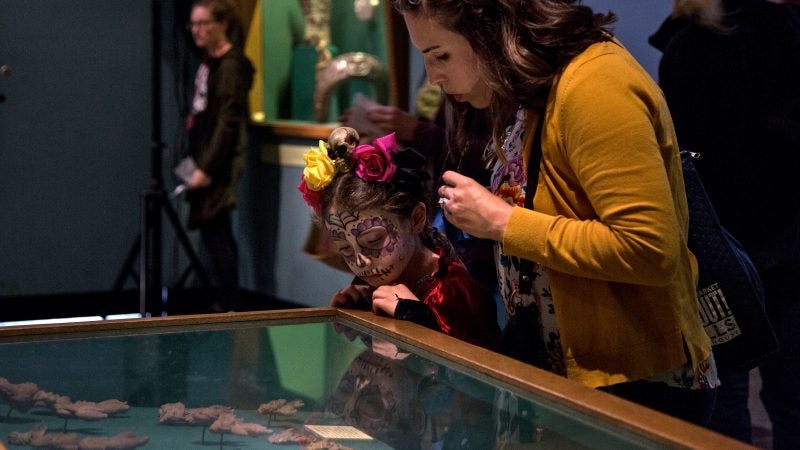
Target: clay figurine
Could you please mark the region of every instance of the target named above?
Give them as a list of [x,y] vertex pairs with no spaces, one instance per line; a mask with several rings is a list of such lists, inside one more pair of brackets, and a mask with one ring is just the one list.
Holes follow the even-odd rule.
[[81,439],[78,444],[78,450],[124,450],[131,449],[143,446],[149,442],[149,437],[137,437],[133,431],[126,431],[110,437],[87,436]]
[[27,445],[31,447],[61,450],[125,450],[140,447],[149,442],[149,437],[138,437],[131,431],[126,431],[110,437],[96,436],[81,437],[78,433],[48,433],[45,425],[38,425],[27,432],[10,432],[8,442],[15,445]]
[[11,411],[15,409],[21,412],[25,412],[35,405],[34,395],[41,389],[34,383],[30,382],[25,382],[17,384],[12,383],[5,378],[0,377],[0,403],[7,403],[10,407],[6,415],[6,418],[10,417]]
[[260,405],[257,410],[259,414],[268,416],[267,417],[269,427],[272,421],[278,416],[290,417],[298,412],[298,408],[304,406],[304,402],[298,399],[290,401],[283,399],[276,399]]
[[77,449],[81,436],[75,433],[47,433],[47,428],[43,425],[39,425],[26,432],[10,432],[8,442],[15,445],[28,445],[32,447],[60,449]]
[[216,405],[200,408],[186,408],[182,402],[170,403],[162,405],[159,409],[159,424],[168,424],[210,426],[223,413],[232,413],[233,409],[229,407],[220,405]]
[[205,443],[205,427],[212,425],[223,413],[233,413],[233,409],[229,407],[220,405],[216,405],[200,408],[186,408],[182,402],[162,404],[159,410],[159,424],[181,425],[196,426],[202,426],[201,443]]
[[314,437],[300,432],[293,428],[289,428],[269,436],[268,441],[274,444],[281,444],[296,443],[300,445],[307,445],[318,440]]
[[107,400],[98,403],[87,401],[81,401],[71,402],[68,396],[59,396],[51,407],[57,416],[64,419],[64,431],[66,431],[69,419],[75,418],[87,421],[98,421],[120,412],[127,411],[129,407],[127,403],[115,399]]
[[224,413],[208,428],[211,432],[224,434],[225,433],[230,433],[241,436],[257,436],[271,433],[271,430],[259,424],[245,422],[244,419],[237,417],[232,413]]
[[306,446],[304,450],[355,450],[350,447],[344,446],[333,441],[328,439],[324,439],[316,442],[313,442],[307,446]]

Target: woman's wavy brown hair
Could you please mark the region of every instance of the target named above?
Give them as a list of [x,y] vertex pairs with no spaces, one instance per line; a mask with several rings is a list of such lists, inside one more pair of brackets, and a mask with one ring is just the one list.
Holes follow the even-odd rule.
[[[612,39],[608,26],[617,19],[613,13],[597,14],[589,7],[570,0],[394,0],[395,9],[404,14],[423,14],[432,18],[449,30],[465,37],[481,62],[485,80],[494,92],[489,111],[495,145],[498,153],[506,125],[510,124],[518,107],[542,112],[552,81],[567,63],[593,43]],[[448,127],[448,144],[456,152],[466,148],[468,129],[470,105],[451,102],[453,116],[447,119],[456,122],[456,127]]]

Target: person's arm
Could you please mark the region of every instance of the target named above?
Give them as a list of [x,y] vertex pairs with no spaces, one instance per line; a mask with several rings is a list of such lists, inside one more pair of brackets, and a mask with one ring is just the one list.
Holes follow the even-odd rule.
[[438,324],[437,319],[433,311],[428,305],[423,302],[416,300],[401,298],[396,305],[394,318],[410,321],[436,331],[442,331]]
[[382,314],[402,320],[407,320],[437,331],[441,331],[436,316],[431,308],[426,303],[419,300],[408,287],[403,284],[397,284],[395,285],[387,285],[378,287],[372,294],[372,309],[377,314]]
[[613,50],[599,52],[565,73],[555,89],[558,99],[543,138],[545,157],[543,175],[547,177],[545,196],[540,200],[538,193],[534,204],[545,209],[545,213],[518,207],[513,209],[503,236],[504,249],[507,254],[537,261],[550,269],[581,277],[647,285],[663,285],[672,281],[686,240],[688,216],[677,144],[666,104],[657,87],[641,69],[636,69],[632,58]]
[[495,299],[485,287],[472,278],[463,266],[453,261],[445,260],[439,263],[447,265],[436,275],[440,277],[425,295],[424,301],[419,300],[404,284],[382,286],[377,288],[373,294],[373,310],[398,319],[411,321],[431,329],[439,331],[474,344],[490,348],[495,345],[500,333],[497,317]]

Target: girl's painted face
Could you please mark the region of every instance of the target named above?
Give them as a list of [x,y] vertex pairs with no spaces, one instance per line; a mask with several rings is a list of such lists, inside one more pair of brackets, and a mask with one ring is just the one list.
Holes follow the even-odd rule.
[[482,77],[482,72],[478,57],[472,49],[468,41],[461,35],[448,30],[431,18],[422,14],[404,13],[404,17],[412,43],[422,53],[426,71],[430,83],[441,86],[447,94],[451,95],[458,102],[469,102],[474,108],[483,109],[490,105],[492,94],[491,90]]
[[418,237],[411,229],[410,221],[401,219],[397,215],[388,213],[380,209],[369,209],[355,212],[347,211],[340,212],[333,210],[325,219],[325,224],[333,244],[342,256],[352,272],[373,287],[397,283],[405,270],[418,245]]

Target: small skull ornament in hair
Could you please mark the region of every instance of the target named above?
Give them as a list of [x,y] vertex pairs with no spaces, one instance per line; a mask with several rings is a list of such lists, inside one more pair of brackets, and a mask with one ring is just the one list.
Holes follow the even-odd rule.
[[353,150],[359,143],[360,137],[357,131],[350,127],[337,127],[330,134],[327,143],[329,153],[334,161],[341,161],[340,165],[344,167],[336,167],[346,173],[350,169],[344,162],[347,156],[352,154]]

